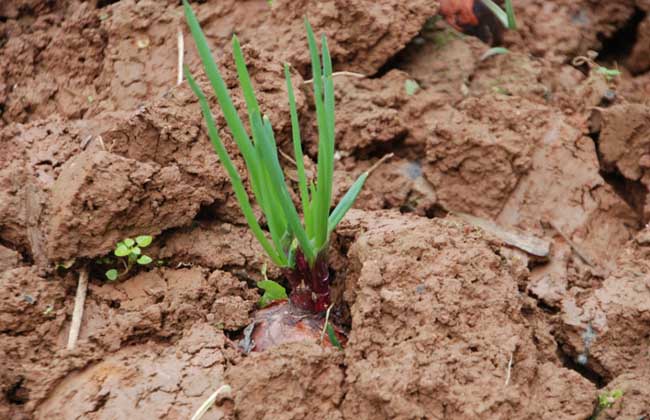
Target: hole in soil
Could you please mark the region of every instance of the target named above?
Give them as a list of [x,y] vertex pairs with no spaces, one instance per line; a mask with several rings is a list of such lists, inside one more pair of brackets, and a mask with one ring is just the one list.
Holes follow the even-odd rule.
[[543,312],[554,315],[558,313],[559,313],[560,310],[544,302],[533,295],[529,293],[529,296],[533,297],[536,301],[537,303],[537,307],[541,309]]
[[404,48],[396,53],[385,63],[379,68],[377,72],[369,77],[373,79],[382,77],[390,71],[394,69],[400,69],[405,60],[406,55],[404,52],[409,49],[412,48],[411,45],[414,41],[412,39]]
[[645,205],[647,192],[645,186],[639,181],[633,181],[624,177],[624,176],[617,172],[611,172],[599,171],[605,182],[607,182],[613,188],[617,195],[623,199],[638,215],[641,220],[643,217],[643,209]]
[[643,211],[645,204],[647,193],[645,186],[639,181],[634,181],[627,178],[621,174],[613,167],[604,163],[599,148],[599,140],[600,132],[590,133],[590,136],[595,143],[600,170],[599,172],[605,182],[609,184],[614,189],[615,193],[629,205],[638,215],[639,221],[643,221]]
[[435,204],[429,208],[425,210],[425,216],[430,219],[439,218],[443,218],[447,216],[448,215],[448,211],[438,204]]
[[636,8],[634,13],[624,25],[620,28],[609,38],[599,37],[602,43],[602,47],[599,53],[598,60],[606,62],[623,62],[626,57],[628,57],[637,41],[637,30],[639,25],[647,14],[641,10]]
[[120,0],[98,0],[97,3],[97,8],[99,9],[118,2]]
[[[21,259],[21,263],[30,265],[34,264],[33,259],[28,249],[21,247],[15,245],[6,240],[0,239],[0,246],[10,249],[19,253]],[[2,114],[2,110],[0,106],[0,117]]]
[[239,342],[244,336],[244,331],[246,327],[241,328],[236,330],[231,330],[223,329],[223,325],[219,325],[218,327],[231,342],[235,343],[239,343]]
[[379,159],[390,153],[394,153],[396,157],[403,157],[401,151],[407,149],[403,144],[406,139],[406,133],[402,133],[387,141],[374,144],[358,150],[353,156],[358,160],[364,160]]
[[22,405],[26,403],[29,399],[29,390],[23,387],[24,377],[19,377],[17,381],[12,385],[8,389],[5,394],[8,401],[12,404],[18,405]]
[[213,203],[208,205],[204,205],[200,207],[198,212],[194,219],[197,221],[209,221],[214,220],[214,207]]
[[562,343],[558,342],[558,348],[557,352],[558,356],[562,362],[564,367],[568,369],[574,370],[586,379],[595,384],[598,389],[602,388],[606,385],[606,381],[602,376],[586,366],[578,363],[569,355],[562,350]]
[[422,44],[424,40],[426,32],[430,32],[439,18],[438,16],[431,16],[426,21],[418,34],[405,45],[405,47],[398,51],[385,63],[381,66],[375,74],[368,76],[371,78],[381,78],[390,71],[394,69],[401,69],[408,62],[409,57],[413,56],[412,52],[417,51]]

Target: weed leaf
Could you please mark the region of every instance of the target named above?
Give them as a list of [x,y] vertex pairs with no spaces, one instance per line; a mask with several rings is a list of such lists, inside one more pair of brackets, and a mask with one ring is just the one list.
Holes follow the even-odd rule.
[[405,90],[408,96],[410,96],[414,95],[419,88],[419,84],[416,81],[409,79],[405,81]]
[[143,255],[138,258],[137,263],[140,265],[145,265],[149,264],[153,261],[152,258],[146,255]]
[[123,243],[119,243],[116,247],[114,254],[118,257],[124,257],[130,254],[131,250]]
[[144,248],[148,246],[152,243],[153,238],[149,235],[143,235],[136,237],[135,240],[138,246],[142,248]]
[[331,323],[328,322],[326,327],[328,336],[329,339],[332,344],[333,345],[340,350],[344,350],[341,344],[336,336],[335,332],[331,324]]
[[115,269],[111,269],[107,271],[106,270],[105,276],[106,274],[106,278],[110,281],[114,281],[117,279],[118,275],[118,271]]
[[272,302],[278,300],[286,299],[287,297],[286,289],[281,285],[274,281],[266,279],[258,282],[257,286],[265,291],[258,304],[261,308],[268,306]]

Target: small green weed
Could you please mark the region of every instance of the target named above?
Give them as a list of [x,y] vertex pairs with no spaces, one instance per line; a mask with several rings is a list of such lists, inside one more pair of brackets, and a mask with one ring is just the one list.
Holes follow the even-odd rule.
[[489,49],[480,57],[480,61],[483,61],[493,56],[500,55],[504,55],[509,54],[509,50],[507,48],[501,47],[494,47]]
[[595,70],[596,73],[601,75],[609,82],[616,78],[621,76],[621,71],[617,68],[611,69],[607,67],[603,66],[599,64],[595,61],[598,56],[598,53],[594,51],[588,51],[585,56],[577,56],[572,60],[572,64],[577,67],[584,65],[588,66],[589,70]]
[[55,269],[58,271],[65,271],[69,269],[75,264],[76,260],[76,259],[72,258],[74,259],[57,263],[56,262]]
[[615,389],[610,391],[606,391],[602,393],[598,396],[598,405],[595,411],[590,420],[597,420],[600,414],[605,410],[613,407],[616,402],[623,397],[623,391],[619,389]]
[[267,278],[266,271],[266,263],[262,269],[262,274],[265,279],[256,283],[258,287],[264,290],[264,293],[257,304],[262,308],[267,306],[274,301],[287,299],[287,295],[286,290],[283,286],[276,282]]
[[47,317],[51,315],[54,309],[54,306],[51,304],[49,304],[43,312],[43,315]]
[[621,75],[621,71],[617,69],[610,69],[606,67],[602,66],[597,66],[596,72],[604,76],[608,82]]
[[601,410],[607,409],[612,407],[618,399],[622,398],[623,394],[623,391],[619,389],[614,389],[614,390],[603,393],[599,395],[598,400],[598,408]]
[[[152,258],[142,253],[142,249],[147,247],[151,244],[153,239],[152,236],[146,235],[141,235],[134,239],[130,238],[127,238],[122,241],[117,243],[113,253],[123,265],[124,271],[120,273],[117,269],[113,268],[106,271],[105,274],[106,278],[110,281],[114,281],[125,275],[136,265],[147,265],[153,262]],[[103,263],[109,262],[105,259],[99,261]]]
[[409,79],[408,78],[405,82],[405,90],[408,96],[412,96],[413,95],[418,91],[420,87],[418,83],[416,81]]

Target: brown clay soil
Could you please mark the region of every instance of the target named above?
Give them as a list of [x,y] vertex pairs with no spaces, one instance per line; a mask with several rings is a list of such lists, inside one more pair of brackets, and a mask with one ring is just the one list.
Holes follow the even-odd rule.
[[[367,74],[367,78],[336,77],[337,157],[335,194],[338,199],[359,173],[390,151],[396,156],[374,172],[355,207],[342,222],[332,240],[330,255],[336,305],[333,315],[348,334],[344,351],[309,340],[282,344],[262,352],[242,353],[237,344],[255,316],[260,293],[255,284],[268,260],[244,224],[224,170],[211,150],[197,102],[186,84],[177,86],[177,30],[185,31],[186,61],[197,72],[200,67],[177,0],[0,0],[0,381],[0,419],[188,419],[217,388],[227,383],[232,391],[221,395],[203,419],[650,419],[650,172],[650,2],[646,0],[514,0],[520,28],[503,36],[509,54],[482,58],[489,46],[474,37],[459,35],[437,18],[436,0],[273,0],[209,0],[192,3],[232,88],[237,85],[228,41],[234,32],[241,38],[261,105],[273,123],[282,148],[291,154],[289,113],[281,63],[291,62],[309,169],[316,154],[314,115],[308,78],[309,62],[302,23],[305,13],[317,31],[328,34],[336,69]],[[142,233],[155,236],[149,252],[162,265],[136,271],[126,280],[105,283],[96,259],[109,254],[116,241]],[[73,350],[66,349],[78,276],[84,264],[92,268],[79,341]],[[621,69],[621,76],[609,81],[594,66],[570,64],[590,50],[599,51],[598,64]],[[598,395],[620,389],[624,396],[598,414]],[[243,166],[226,129],[222,134],[238,168]],[[269,265],[268,277],[283,282],[282,273]],[[236,105],[244,103],[235,89]]]

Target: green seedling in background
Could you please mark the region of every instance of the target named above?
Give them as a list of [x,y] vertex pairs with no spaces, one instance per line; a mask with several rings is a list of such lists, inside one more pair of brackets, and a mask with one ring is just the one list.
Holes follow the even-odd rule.
[[45,316],[49,316],[53,312],[54,308],[55,307],[51,304],[46,307],[47,308],[43,311],[43,315]]
[[597,72],[598,73],[604,76],[608,82],[621,75],[621,71],[617,69],[610,69],[606,67],[602,66],[598,66],[596,70]]
[[409,79],[408,78],[405,82],[405,90],[407,94],[407,95],[411,96],[415,94],[420,87],[418,83],[416,81]]
[[595,410],[594,414],[591,416],[590,420],[597,420],[600,414],[605,410],[613,407],[616,402],[623,397],[623,391],[619,389],[615,389],[611,391],[606,391],[602,393],[598,396],[598,405]]
[[55,265],[55,269],[58,270],[65,271],[69,269],[75,264],[76,260],[76,259],[73,258],[73,259],[66,261],[60,262]]
[[147,235],[143,235],[135,238],[136,239],[127,238],[122,241],[117,243],[113,253],[124,266],[124,271],[120,273],[114,268],[106,271],[105,276],[110,281],[115,281],[120,277],[125,275],[136,265],[149,265],[153,260],[152,258],[142,253],[142,249],[148,247],[152,242],[152,236]]
[[483,61],[493,56],[509,54],[509,50],[507,48],[501,47],[494,47],[489,49],[480,57],[480,61]]
[[619,389],[616,389],[611,391],[600,394],[598,398],[598,408],[601,410],[611,408],[616,402],[618,400],[623,396],[623,391]]
[[517,28],[513,5],[511,0],[505,0],[505,11],[492,0],[481,0],[485,5],[497,18],[502,24],[506,28],[512,30],[516,30]]

